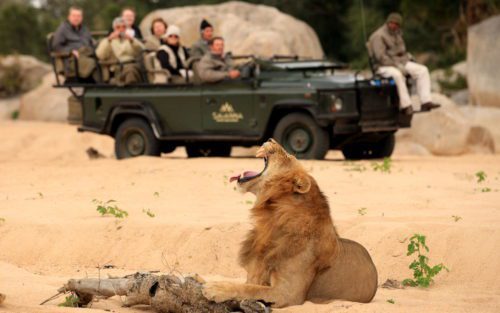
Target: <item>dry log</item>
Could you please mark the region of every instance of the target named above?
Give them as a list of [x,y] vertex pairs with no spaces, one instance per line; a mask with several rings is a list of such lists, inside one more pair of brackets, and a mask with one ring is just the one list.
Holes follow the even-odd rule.
[[144,304],[150,305],[156,312],[163,313],[225,313],[229,312],[262,313],[271,312],[270,307],[263,303],[255,300],[233,301],[228,301],[221,303],[216,303],[205,298],[202,293],[204,281],[198,276],[179,277],[172,275],[155,275],[148,273],[135,273],[135,274],[119,278],[97,279],[93,278],[77,279],[70,279],[58,292],[74,292],[80,299],[79,304],[85,306],[95,297],[102,297],[107,298],[117,295],[126,297],[125,306]]

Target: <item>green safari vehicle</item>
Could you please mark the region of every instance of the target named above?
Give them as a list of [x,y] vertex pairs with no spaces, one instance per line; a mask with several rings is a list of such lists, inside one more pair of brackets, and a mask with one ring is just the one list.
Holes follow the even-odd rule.
[[162,153],[168,153],[179,147],[184,146],[189,157],[212,156],[222,157],[230,156],[232,146],[258,146],[272,136],[292,154],[301,159],[323,159],[330,148],[341,150],[346,159],[366,159],[387,157],[392,154],[395,144],[395,132],[400,128],[410,127],[412,117],[400,114],[398,96],[393,80],[376,77],[366,79],[358,75],[342,71],[343,65],[325,60],[318,61],[275,58],[264,60],[251,57],[241,68],[243,74],[241,79],[216,83],[187,82],[183,84],[141,84],[125,86],[115,86],[103,84],[84,84],[58,83],[56,87],[70,88],[82,107],[80,130],[111,136],[115,139],[115,152],[118,159],[143,155],[158,156]]

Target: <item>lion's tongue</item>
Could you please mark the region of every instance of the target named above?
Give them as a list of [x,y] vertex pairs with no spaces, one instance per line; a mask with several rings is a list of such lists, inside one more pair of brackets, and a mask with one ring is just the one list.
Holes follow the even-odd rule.
[[237,180],[238,180],[242,177],[241,176],[245,177],[243,178],[248,177],[253,177],[258,175],[260,173],[253,171],[245,171],[243,174],[243,175],[240,174],[230,177],[229,181],[231,182]]

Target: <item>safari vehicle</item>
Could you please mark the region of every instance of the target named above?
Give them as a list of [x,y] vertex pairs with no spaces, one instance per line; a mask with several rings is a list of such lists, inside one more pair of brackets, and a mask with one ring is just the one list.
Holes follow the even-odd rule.
[[368,79],[341,71],[344,65],[324,60],[300,60],[296,57],[275,57],[266,60],[244,55],[249,60],[241,67],[243,75],[241,79],[216,83],[200,83],[197,79],[181,84],[156,84],[148,83],[123,86],[104,84],[58,83],[55,87],[69,88],[81,105],[82,115],[79,131],[87,131],[114,137],[116,157],[120,159],[144,155],[158,156],[162,153],[168,153],[179,147],[184,146],[189,157],[210,156],[230,156],[232,146],[248,147],[261,144],[272,136],[292,154],[302,159],[323,159],[330,148],[341,150],[346,159],[364,159],[388,157],[392,154],[395,144],[395,132],[400,128],[411,127],[411,116],[399,114],[399,101],[393,80],[374,77]]

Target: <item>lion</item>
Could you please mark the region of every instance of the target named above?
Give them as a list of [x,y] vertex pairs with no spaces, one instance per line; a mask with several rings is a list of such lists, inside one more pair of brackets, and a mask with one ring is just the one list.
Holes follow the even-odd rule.
[[203,295],[214,302],[249,299],[260,300],[270,303],[276,308],[303,304],[306,300],[320,302],[337,299],[366,303],[371,301],[376,294],[378,277],[376,268],[367,250],[357,242],[339,237],[331,219],[328,201],[319,188],[313,177],[309,175],[295,157],[289,154],[275,140],[270,139],[261,146],[256,156],[264,159],[265,166],[261,173],[248,171],[229,180],[236,181],[241,191],[255,193],[256,199],[255,204],[251,210],[254,225],[243,242],[239,254],[239,263],[247,272],[247,283],[219,282],[207,282],[203,288]]

